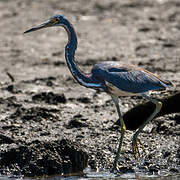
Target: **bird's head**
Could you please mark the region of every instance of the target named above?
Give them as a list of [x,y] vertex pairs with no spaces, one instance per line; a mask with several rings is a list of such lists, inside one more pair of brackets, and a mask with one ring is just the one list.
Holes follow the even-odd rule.
[[43,28],[57,26],[63,26],[64,24],[65,17],[62,15],[57,15],[50,17],[50,19],[43,23],[28,30],[23,33],[28,33],[34,31],[36,31]]

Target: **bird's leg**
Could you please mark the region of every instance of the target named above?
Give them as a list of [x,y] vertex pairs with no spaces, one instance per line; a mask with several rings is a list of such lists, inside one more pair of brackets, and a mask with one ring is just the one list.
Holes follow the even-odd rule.
[[124,123],[123,118],[121,114],[118,101],[118,97],[114,97],[113,95],[112,99],[116,107],[120,122],[121,126],[121,135],[119,144],[116,156],[114,160],[112,172],[116,170],[117,171],[119,170],[118,163],[119,158],[121,150],[121,147],[123,142],[124,136],[126,129],[126,127]]
[[145,94],[142,94],[143,97],[149,100],[156,105],[156,107],[154,111],[149,117],[139,128],[136,132],[133,137],[132,146],[133,152],[136,159],[137,159],[137,155],[141,156],[140,155],[138,147],[138,143],[137,145],[138,141],[139,143],[142,147],[144,150],[144,146],[143,145],[138,138],[137,138],[139,134],[143,129],[149,122],[150,121],[154,118],[161,109],[162,107],[162,103],[160,101],[153,99]]

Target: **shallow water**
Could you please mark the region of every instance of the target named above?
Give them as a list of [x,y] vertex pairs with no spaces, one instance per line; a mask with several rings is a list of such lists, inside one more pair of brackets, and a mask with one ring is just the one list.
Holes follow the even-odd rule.
[[0,180],[18,180],[22,179],[27,180],[37,180],[35,179],[42,180],[77,180],[75,179],[82,180],[95,180],[93,179],[100,180],[108,179],[121,180],[131,180],[135,179],[142,180],[180,180],[180,174],[172,175],[164,175],[166,176],[160,175],[148,175],[141,173],[127,173],[119,175],[107,172],[89,172],[84,174],[78,175],[79,174],[65,177],[60,175],[55,176],[51,177],[40,177],[32,178],[20,177],[4,176],[0,176]]

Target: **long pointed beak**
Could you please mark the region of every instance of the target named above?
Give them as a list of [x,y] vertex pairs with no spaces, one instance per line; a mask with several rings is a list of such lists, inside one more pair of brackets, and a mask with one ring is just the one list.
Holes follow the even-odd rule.
[[53,21],[48,20],[48,21],[44,23],[34,27],[24,32],[25,33],[34,32],[32,31],[37,31],[37,30],[49,27],[53,25],[52,22]]

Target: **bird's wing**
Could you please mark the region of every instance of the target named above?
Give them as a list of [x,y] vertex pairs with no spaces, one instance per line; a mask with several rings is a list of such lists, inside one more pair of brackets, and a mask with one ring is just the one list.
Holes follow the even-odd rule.
[[92,75],[100,80],[105,82],[107,85],[110,84],[115,87],[121,91],[132,93],[143,93],[150,90],[163,90],[167,88],[167,87],[172,85],[169,81],[164,81],[162,80],[157,76],[150,72],[132,65],[119,65],[119,63],[113,62],[102,62],[104,63],[97,64],[93,67],[92,71]]

